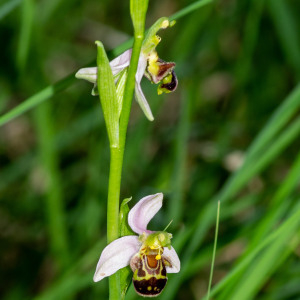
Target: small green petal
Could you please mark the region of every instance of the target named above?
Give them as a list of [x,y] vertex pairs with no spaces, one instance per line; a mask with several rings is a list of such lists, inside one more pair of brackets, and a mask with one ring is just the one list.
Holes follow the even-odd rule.
[[151,26],[145,38],[143,43],[142,50],[145,54],[147,54],[153,51],[156,47],[160,41],[160,36],[159,38],[156,34],[160,29],[164,29],[170,26],[170,23],[168,18],[167,17],[163,17],[159,19]]
[[157,231],[157,232],[150,234],[149,234],[144,242],[144,246],[145,245],[151,249],[157,249],[165,247],[171,248],[171,242],[172,234],[168,233],[164,231]]

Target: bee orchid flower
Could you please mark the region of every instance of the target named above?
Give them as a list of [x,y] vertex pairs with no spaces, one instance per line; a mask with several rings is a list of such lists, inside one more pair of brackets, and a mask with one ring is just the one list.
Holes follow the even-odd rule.
[[[178,83],[174,70],[176,64],[172,62],[166,62],[159,58],[155,49],[161,39],[156,34],[159,29],[164,29],[172,25],[167,18],[161,18],[150,28],[146,37],[143,43],[139,59],[138,66],[135,78],[135,97],[146,117],[152,122],[154,119],[151,109],[145,97],[141,88],[141,82],[143,75],[153,83],[158,84],[158,94],[173,92],[176,88]],[[122,95],[124,90],[128,67],[129,67],[132,51],[132,49],[127,50],[110,62],[110,66],[114,77],[120,105],[119,113],[121,112],[122,104]],[[83,68],[78,71],[75,76],[79,79],[84,79],[90,82],[94,83],[94,89],[92,91],[92,95],[97,95],[97,67],[92,67],[90,68]]]
[[95,282],[99,281],[106,277],[111,275],[120,269],[129,265],[133,272],[133,284],[137,293],[143,296],[153,297],[159,295],[167,283],[167,273],[176,273],[180,271],[180,261],[176,252],[171,245],[171,241],[172,235],[164,231],[151,231],[146,228],[149,222],[159,210],[162,206],[163,196],[162,192],[157,194],[150,195],[143,198],[131,209],[128,215],[128,223],[131,228],[137,235],[124,236],[114,241],[105,247],[101,254],[94,277]]

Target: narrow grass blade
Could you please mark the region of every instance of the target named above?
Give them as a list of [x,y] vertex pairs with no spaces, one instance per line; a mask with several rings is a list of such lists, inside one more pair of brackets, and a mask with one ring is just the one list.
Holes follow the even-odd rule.
[[0,117],[0,126],[1,126],[13,119],[23,114],[41,103],[50,98],[59,92],[65,89],[72,84],[75,80],[74,74],[71,74],[71,75],[65,78],[53,85],[47,87],[36,94],[35,94],[24,101],[16,107]]
[[[242,174],[248,174],[250,165],[252,167],[262,161],[262,158],[265,159],[266,152],[267,146],[271,141],[278,133],[287,123],[294,113],[296,112],[300,105],[300,85],[298,85],[293,91],[285,100],[276,110],[268,122],[263,129],[255,139],[248,150],[246,154],[245,160],[242,166],[227,182],[220,192],[218,198],[222,201],[227,200],[236,190],[240,184],[239,182],[244,181]],[[275,145],[279,145],[278,141],[276,141]],[[298,126],[294,123],[296,128]],[[269,149],[271,151],[275,150]]]
[[300,76],[300,55],[299,57],[300,49],[300,44],[299,33],[297,30],[296,21],[294,19],[289,7],[289,2],[282,0],[268,0],[268,7],[280,40],[282,48],[291,67],[294,69],[299,80]]
[[[79,118],[71,123],[65,130],[63,130],[56,134],[54,141],[55,150],[59,151],[71,145],[94,129],[101,126],[104,121],[100,114],[101,112],[100,107],[97,109],[93,108],[92,110],[84,114]],[[21,176],[25,175],[32,166],[36,155],[34,151],[32,151],[21,157],[16,160],[6,167],[0,170],[0,175],[2,179],[0,182],[0,192],[4,189],[10,184],[11,184]]]
[[211,269],[210,274],[208,287],[207,298],[205,299],[209,300],[210,298],[210,294],[212,282],[213,274],[214,265],[216,253],[217,244],[218,234],[219,225],[220,209],[220,201],[218,201],[217,214],[216,222],[215,235],[214,243],[213,254],[211,266]]
[[275,231],[271,234],[265,239],[246,257],[222,280],[213,288],[211,292],[211,296],[215,295],[215,294],[223,289],[229,282],[233,278],[248,266],[263,249],[278,239],[290,234],[290,232],[295,230],[299,226],[300,218],[300,209],[291,216]]
[[273,227],[279,220],[287,210],[290,204],[290,201],[288,201],[288,198],[293,191],[297,186],[300,180],[300,151],[289,173],[286,177],[282,183],[278,188],[274,196],[271,200],[269,204],[270,210],[269,212],[256,227],[256,235],[252,236],[247,251],[251,251],[258,243]]
[[58,264],[60,271],[68,264],[69,260],[68,244],[67,231],[65,219],[64,200],[58,166],[59,164],[59,159],[56,151],[55,151],[53,142],[55,129],[52,120],[51,101],[40,106],[38,110],[35,111],[36,128],[38,129],[39,147],[41,164],[46,183],[45,196],[46,203],[45,204],[45,210],[48,221],[48,232],[50,239],[50,245],[52,254]]
[[183,17],[200,8],[208,4],[210,4],[214,2],[216,0],[199,0],[201,1],[196,1],[188,6],[179,11],[171,16],[169,17],[170,21],[175,20],[176,20]]
[[28,56],[30,49],[30,43],[32,35],[34,21],[35,9],[35,2],[32,0],[23,0],[22,5],[22,11],[20,31],[19,42],[17,54],[17,64],[20,71],[22,73],[24,72],[26,65],[27,60],[28,62]]
[[[257,294],[259,290],[272,275],[276,270],[287,258],[295,248],[297,245],[291,246],[290,240],[291,242],[295,235],[297,228],[300,224],[296,224],[289,228],[282,234],[260,254],[258,258],[253,260],[253,262],[249,266],[243,273],[242,277],[236,281],[234,287],[229,293],[230,299],[235,300],[243,299],[247,300],[254,299]],[[228,299],[227,295],[224,299]]]
[[253,56],[258,40],[260,29],[260,23],[266,0],[255,0],[250,2],[249,3],[249,11],[247,15],[244,33],[243,32],[243,37],[242,48],[236,64],[235,73],[235,77],[237,81],[237,84],[240,88],[244,86],[249,77],[249,73],[251,72],[253,64],[252,65]]

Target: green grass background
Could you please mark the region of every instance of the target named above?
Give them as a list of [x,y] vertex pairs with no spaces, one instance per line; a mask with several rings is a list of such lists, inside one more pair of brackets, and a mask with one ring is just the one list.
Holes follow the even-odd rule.
[[[143,196],[158,192],[164,192],[164,207],[150,224],[152,230],[161,230],[173,219],[170,231],[173,235],[173,245],[181,258],[182,268],[180,274],[171,274],[166,288],[159,299],[206,299],[213,248],[217,201],[221,201],[219,232],[211,299],[226,300],[261,299],[265,300],[300,299],[300,197],[299,193],[300,165],[299,141],[300,129],[300,39],[299,0],[229,0],[217,1],[151,0],[147,16],[147,28],[160,16],[173,16],[178,21],[175,26],[160,33],[162,40],[157,50],[162,59],[175,62],[179,85],[175,93],[157,97],[156,87],[144,79],[143,89],[155,116],[155,122],[147,121],[137,104],[133,103],[125,154],[121,198],[133,197],[132,205]],[[106,242],[106,204],[109,164],[108,141],[98,97],[91,97],[92,84],[73,78],[79,68],[95,62],[96,54],[95,40],[102,40],[111,59],[130,46],[132,31],[129,15],[129,1],[1,0],[0,5],[0,174],[0,298],[5,300],[24,299],[46,300],[55,299],[107,299],[107,279],[95,284],[92,279],[98,258]],[[131,286],[126,299],[138,299]]]

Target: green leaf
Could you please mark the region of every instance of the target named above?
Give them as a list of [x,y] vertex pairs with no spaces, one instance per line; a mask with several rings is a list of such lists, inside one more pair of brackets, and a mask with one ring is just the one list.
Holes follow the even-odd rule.
[[128,215],[129,211],[128,202],[132,201],[132,197],[131,197],[123,200],[120,207],[119,222],[119,235],[120,237],[130,235],[135,235],[135,234],[129,226],[128,223]]
[[105,121],[108,133],[110,143],[111,147],[117,147],[119,144],[119,124],[118,105],[116,89],[112,72],[105,50],[102,43],[96,40],[97,50],[97,68],[98,66],[97,82],[99,93],[100,100],[103,111]]
[[[119,222],[119,234],[120,236],[135,235],[135,234],[131,229],[128,224],[128,215],[129,211],[128,202],[132,200],[132,197],[123,200],[120,207]],[[131,268],[128,266],[124,268],[123,268],[119,271],[120,275],[121,295],[122,299],[125,299],[125,296],[128,288],[131,282],[132,274]]]
[[120,280],[121,294],[121,298],[124,299],[125,299],[125,296],[131,282],[132,276],[132,271],[130,267],[128,266],[123,268],[119,271],[120,276]]

